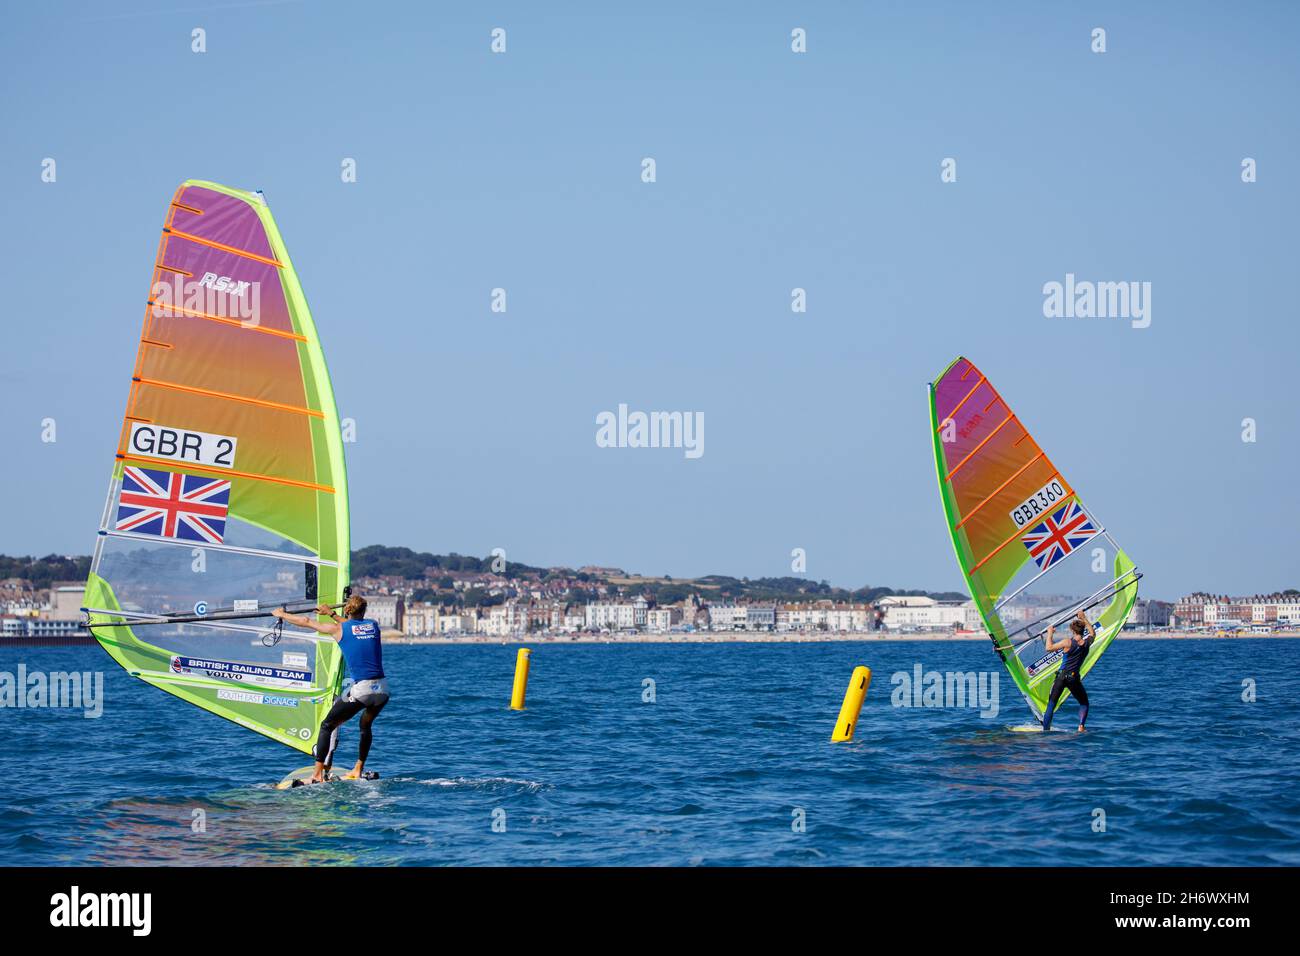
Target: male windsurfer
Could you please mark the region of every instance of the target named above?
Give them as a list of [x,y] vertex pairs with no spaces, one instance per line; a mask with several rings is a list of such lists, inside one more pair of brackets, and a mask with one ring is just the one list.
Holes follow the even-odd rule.
[[344,603],[342,619],[325,603],[317,608],[319,614],[331,618],[328,623],[315,620],[308,616],[290,614],[281,608],[272,611],[275,616],[298,626],[310,628],[337,641],[354,683],[335,703],[322,722],[314,755],[316,759],[314,772],[308,783],[322,783],[331,764],[339,726],[362,710],[358,759],[353,770],[344,775],[344,779],[355,779],[361,776],[372,742],[371,724],[391,697],[383,668],[380,627],[377,621],[365,617],[367,603],[361,596],[353,595]]
[[1070,622],[1070,635],[1054,642],[1055,625],[1048,627],[1044,648],[1049,651],[1065,651],[1064,655],[1050,692],[1049,698],[1042,722],[1043,732],[1050,731],[1054,711],[1064,690],[1069,689],[1080,705],[1078,732],[1084,732],[1089,708],[1088,696],[1081,680],[1080,671],[1096,632],[1084,613],[1080,611],[1075,620]]

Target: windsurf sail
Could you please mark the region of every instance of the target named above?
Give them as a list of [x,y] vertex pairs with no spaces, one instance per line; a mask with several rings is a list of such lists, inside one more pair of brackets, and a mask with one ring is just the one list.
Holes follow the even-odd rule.
[[342,602],[349,575],[349,510],[341,432],[324,355],[299,281],[263,195],[192,179],[179,186],[168,208],[154,267],[140,342],[86,589],[88,625],[106,651],[132,675],[186,702],[303,752],[311,752],[323,716],[341,687],[343,664],[335,641],[271,617],[274,607],[306,614],[319,603]]
[[959,356],[929,387],[932,438],[940,493],[955,552],[976,608],[996,651],[1037,719],[1042,719],[1062,654],[1044,649],[1047,627],[1063,628],[1082,609],[1094,624],[1097,633],[1081,670],[1085,675],[1103,654],[1127,620],[1137,596],[1138,569],[1039,446],[986,377],[968,360]]

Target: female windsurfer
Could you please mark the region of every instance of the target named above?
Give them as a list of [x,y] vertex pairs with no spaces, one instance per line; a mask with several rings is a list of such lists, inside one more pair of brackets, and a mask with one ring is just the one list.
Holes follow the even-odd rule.
[[1070,622],[1071,635],[1054,642],[1055,625],[1048,627],[1044,648],[1048,651],[1065,651],[1064,655],[1050,692],[1049,698],[1042,722],[1043,732],[1050,731],[1054,711],[1064,690],[1068,689],[1079,702],[1080,708],[1078,731],[1084,733],[1089,707],[1089,701],[1081,679],[1080,671],[1096,632],[1084,613],[1080,611],[1075,620]]
[[273,615],[298,626],[312,629],[337,641],[354,683],[335,703],[322,722],[315,751],[316,763],[310,783],[323,782],[331,765],[339,726],[362,710],[358,759],[353,770],[343,776],[345,780],[361,777],[372,742],[371,723],[391,698],[383,668],[380,626],[377,621],[365,617],[367,602],[358,595],[351,595],[343,605],[344,618],[340,618],[326,603],[318,607],[318,614],[331,618],[327,624],[303,615],[293,615],[280,608],[273,611]]

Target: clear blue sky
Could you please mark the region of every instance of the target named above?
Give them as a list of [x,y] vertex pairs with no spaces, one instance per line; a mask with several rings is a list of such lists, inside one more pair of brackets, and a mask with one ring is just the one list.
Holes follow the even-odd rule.
[[[354,541],[481,554],[497,546],[529,564],[613,564],[648,574],[784,575],[792,547],[807,549],[809,576],[848,586],[961,587],[936,495],[924,386],[959,352],[978,363],[1148,576],[1146,594],[1170,598],[1197,587],[1244,593],[1297,584],[1300,449],[1296,276],[1298,7],[1294,4],[728,3],[166,3],[8,3],[0,32],[0,197],[6,353],[1,371],[5,553],[88,553],[103,500],[160,224],[175,185],[192,176],[265,191],[306,289],[330,362],[341,414],[357,420],[360,441],[348,447]],[[1065,277],[1152,282],[1152,326],[1043,318],[1041,287]],[[594,416],[623,402],[635,409],[703,411],[706,454],[597,448]],[[489,31],[508,30],[508,54],[490,55]],[[808,29],[808,54],[789,52],[791,28]],[[508,290],[508,314],[489,312],[491,288]],[[790,313],[791,288],[808,289],[808,313]],[[208,53],[190,53],[191,28],[206,28]],[[958,160],[958,183],[939,183],[943,158]],[[343,158],[357,159],[359,183],[340,183]],[[58,160],[58,184],[40,182],[43,158]],[[58,420],[58,443],[40,443],[44,417]],[[1242,158],[1258,161],[1259,182],[1240,182]],[[1106,28],[1108,53],[1090,52],[1092,28]],[[639,181],[645,156],[657,159],[658,183]],[[1242,418],[1258,420],[1258,442],[1240,441]]]

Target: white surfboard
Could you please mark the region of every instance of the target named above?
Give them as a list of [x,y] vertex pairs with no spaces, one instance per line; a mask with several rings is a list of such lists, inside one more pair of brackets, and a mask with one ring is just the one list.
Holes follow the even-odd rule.
[[[314,765],[298,769],[285,776],[276,786],[276,790],[285,790],[296,787],[312,785],[307,782],[314,775]],[[331,768],[326,777],[325,783],[351,782],[357,778],[348,781],[336,770]],[[360,780],[379,780],[379,773],[372,771],[364,771]]]
[[[1040,724],[1013,725],[1007,725],[1006,730],[1013,733],[1044,733],[1043,729]],[[1064,733],[1073,732],[1073,727],[1053,726],[1049,732],[1059,732]]]

